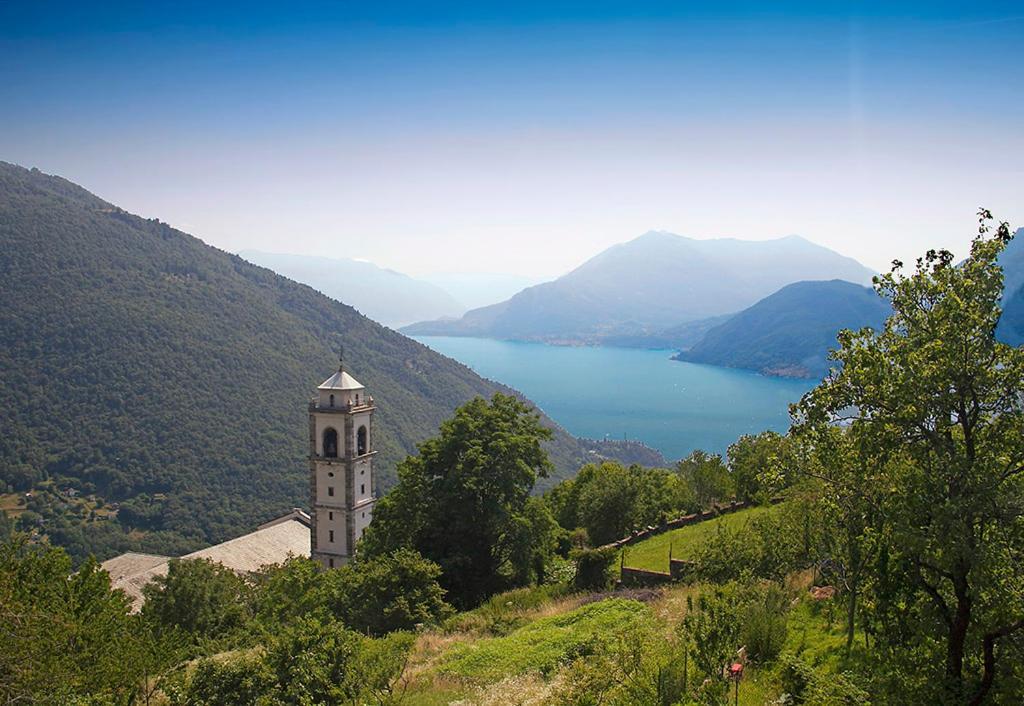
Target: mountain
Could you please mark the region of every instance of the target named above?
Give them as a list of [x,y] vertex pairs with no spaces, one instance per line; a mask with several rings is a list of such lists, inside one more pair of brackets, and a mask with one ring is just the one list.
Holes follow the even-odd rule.
[[812,279],[841,279],[857,283],[868,283],[873,272],[853,260],[796,236],[767,241],[746,241],[733,239],[697,240],[663,232],[650,232],[631,241],[611,247],[555,281],[529,287],[504,302],[469,311],[459,320],[423,322],[402,329],[414,335],[463,335],[565,343],[602,343],[610,337],[639,336],[656,333],[683,323],[739,311],[791,282]]
[[[161,222],[132,215],[64,179],[0,162],[0,419],[0,494],[44,485],[96,496],[105,503],[73,506],[88,516],[107,514],[111,500],[145,520],[143,532],[126,535],[115,524],[47,514],[71,506],[65,499],[40,509],[51,539],[82,552],[113,553],[130,549],[177,554],[248,531],[262,521],[308,502],[307,403],[316,386],[336,369],[337,347],[343,343],[349,368],[379,402],[375,437],[382,490],[393,482],[395,465],[462,403],[475,396],[509,390],[307,287],[212,247]],[[549,447],[561,478],[573,473],[589,454],[562,429]]]
[[1018,346],[1024,343],[1024,228],[1019,228],[998,259],[1004,271],[1004,292],[1002,300],[1003,312],[997,328],[997,338],[1011,345]]
[[521,290],[539,283],[540,279],[508,274],[484,273],[439,273],[422,276],[421,280],[435,285],[443,289],[468,308],[478,308],[502,301],[512,296]]
[[299,282],[310,286],[335,300],[344,302],[375,321],[394,328],[428,318],[456,317],[465,311],[465,307],[440,287],[376,265],[368,261],[270,253],[246,249],[238,254],[242,258]]
[[836,347],[836,335],[840,329],[880,328],[891,311],[888,303],[872,289],[841,280],[797,282],[786,286],[710,330],[689,350],[678,354],[675,359],[723,366],[756,370],[767,374],[791,377],[819,377],[827,371],[827,351]]

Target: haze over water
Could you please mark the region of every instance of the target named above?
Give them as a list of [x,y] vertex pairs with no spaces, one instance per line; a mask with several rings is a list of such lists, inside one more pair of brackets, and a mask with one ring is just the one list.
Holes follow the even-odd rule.
[[771,429],[782,432],[789,428],[788,406],[814,385],[814,381],[771,378],[747,371],[672,361],[670,351],[601,347],[565,347],[474,338],[422,336],[415,339],[473,369],[476,373],[520,390],[573,435],[594,438],[626,438],[641,441],[661,451],[670,460],[681,458],[697,448],[722,454],[740,435]]

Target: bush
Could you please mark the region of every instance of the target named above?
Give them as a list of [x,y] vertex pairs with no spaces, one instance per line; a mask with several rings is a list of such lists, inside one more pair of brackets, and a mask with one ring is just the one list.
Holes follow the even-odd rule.
[[445,592],[438,583],[441,573],[441,568],[412,549],[400,549],[381,556],[358,559],[354,562],[327,574],[331,609],[334,615],[353,630],[379,636],[393,631],[414,630],[421,625],[439,623],[454,611],[444,600]]
[[750,601],[742,613],[741,637],[749,658],[754,661],[764,663],[776,659],[781,652],[787,637],[787,629],[789,600],[784,591],[776,585],[769,584],[753,589]]
[[171,560],[167,575],[157,578],[143,589],[146,600],[143,611],[144,618],[164,630],[177,629],[189,634],[195,641],[220,638],[245,626],[252,616],[252,589],[246,581],[231,570],[219,564],[205,559],[187,560]]
[[613,565],[617,555],[617,549],[610,547],[580,550],[575,553],[576,571],[573,581],[574,587],[579,590],[590,591],[597,591],[604,590],[610,587],[614,581],[613,572]]
[[197,664],[185,693],[179,694],[172,692],[171,697],[172,703],[193,706],[249,706],[256,703],[268,694],[274,683],[273,676],[261,659],[250,656],[227,660],[204,659]]

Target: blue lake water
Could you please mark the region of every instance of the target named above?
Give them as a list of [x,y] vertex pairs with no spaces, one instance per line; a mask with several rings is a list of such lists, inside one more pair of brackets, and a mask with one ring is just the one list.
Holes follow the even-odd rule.
[[770,378],[752,372],[673,361],[668,351],[599,347],[566,347],[473,338],[424,336],[415,338],[429,347],[472,368],[477,374],[520,390],[573,435],[595,438],[637,439],[657,449],[671,460],[681,458],[696,448],[722,453],[741,435],[771,429],[784,432],[789,426],[788,406],[814,385],[813,381]]

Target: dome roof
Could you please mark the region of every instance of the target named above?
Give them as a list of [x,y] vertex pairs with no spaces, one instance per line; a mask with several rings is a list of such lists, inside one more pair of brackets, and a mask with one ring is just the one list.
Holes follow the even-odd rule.
[[318,388],[320,390],[353,390],[364,389],[364,386],[343,370],[340,370],[323,382]]

